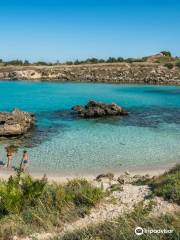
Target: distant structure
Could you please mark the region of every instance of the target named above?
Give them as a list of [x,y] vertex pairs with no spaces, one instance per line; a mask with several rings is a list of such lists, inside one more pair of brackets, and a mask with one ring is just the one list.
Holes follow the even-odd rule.
[[147,60],[145,61],[152,63],[154,63],[158,61],[159,59],[160,58],[164,56],[164,54],[163,53],[160,53],[147,57]]
[[155,63],[159,61],[159,62],[163,62],[172,61],[173,59],[173,58],[170,51],[161,51],[160,53],[150,56],[146,57],[146,61],[148,62]]

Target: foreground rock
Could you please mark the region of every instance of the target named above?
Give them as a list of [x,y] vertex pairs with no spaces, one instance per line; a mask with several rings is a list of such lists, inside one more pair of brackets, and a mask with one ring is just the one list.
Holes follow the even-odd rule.
[[113,180],[114,176],[114,174],[112,173],[109,173],[105,174],[100,174],[96,177],[96,181],[100,181],[104,178],[106,178],[110,180]]
[[88,104],[83,107],[84,106],[77,105],[72,108],[80,117],[87,118],[101,117],[110,116],[124,115],[128,115],[128,113],[126,110],[114,103],[110,104],[107,104],[99,102],[93,101],[89,101]]
[[35,118],[33,114],[31,113],[21,111],[17,109],[14,109],[13,111],[9,113],[5,112],[0,112],[0,137],[7,137],[16,136],[24,134],[29,130],[31,129],[35,122]]

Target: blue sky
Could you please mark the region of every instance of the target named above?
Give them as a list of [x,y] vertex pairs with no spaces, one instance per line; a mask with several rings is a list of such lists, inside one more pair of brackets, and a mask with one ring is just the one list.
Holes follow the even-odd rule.
[[7,60],[12,59],[27,59],[31,61],[36,61],[43,60],[48,61],[82,59],[90,57],[106,58],[110,56],[119,57],[117,56],[128,57],[139,57],[152,54],[164,50],[169,50],[175,55],[180,56],[180,0],[0,0],[0,57]]

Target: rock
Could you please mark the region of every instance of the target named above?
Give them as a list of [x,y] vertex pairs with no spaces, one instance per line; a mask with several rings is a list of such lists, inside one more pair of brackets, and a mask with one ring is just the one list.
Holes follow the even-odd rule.
[[83,111],[83,107],[79,106],[81,105],[77,105],[71,109],[73,109],[73,110],[79,113],[81,113]]
[[125,183],[125,179],[122,177],[118,177],[117,181],[121,184],[123,185]]
[[76,112],[80,117],[87,118],[101,117],[108,116],[126,115],[128,115],[128,113],[126,110],[114,103],[110,104],[106,104],[104,103],[93,101],[89,101],[88,104],[83,107],[84,106],[77,105],[72,108],[72,110]]
[[5,112],[0,112],[0,137],[5,137],[16,136],[24,134],[29,130],[31,129],[35,122],[35,116],[31,113],[21,111],[17,109],[14,109],[13,111],[9,113]]
[[128,170],[126,171],[125,172],[126,175],[130,175],[130,173]]
[[111,192],[116,191],[122,191],[123,190],[123,186],[122,188],[121,184],[117,183],[115,184],[109,185],[111,186],[107,189],[110,190]]
[[134,175],[133,177],[134,179],[138,179],[142,177],[143,176],[136,174],[138,175]]
[[108,178],[109,180],[113,180],[114,176],[114,174],[112,173],[109,173],[105,174],[101,174],[96,177],[96,180],[99,181],[103,178]]
[[120,175],[117,180],[120,184],[128,184],[132,182],[132,176],[129,174],[123,173],[125,174]]
[[145,175],[146,178],[150,178],[150,175],[148,174]]
[[151,178],[149,174],[145,174],[147,175],[135,175],[134,174],[132,183],[136,185],[145,185],[149,183],[153,178]]

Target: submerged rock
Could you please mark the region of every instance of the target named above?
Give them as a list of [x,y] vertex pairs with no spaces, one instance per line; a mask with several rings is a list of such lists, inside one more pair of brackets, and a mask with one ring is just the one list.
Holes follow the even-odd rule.
[[17,109],[14,109],[13,111],[9,113],[7,112],[0,112],[0,137],[9,137],[13,136],[22,135],[26,133],[27,131],[31,129],[35,122],[35,118],[34,114],[26,112],[21,111]]
[[102,117],[109,116],[126,115],[128,115],[128,113],[126,110],[114,103],[110,104],[107,104],[99,102],[93,101],[89,101],[87,105],[83,106],[77,105],[72,108],[72,110],[76,112],[79,116],[86,118]]

